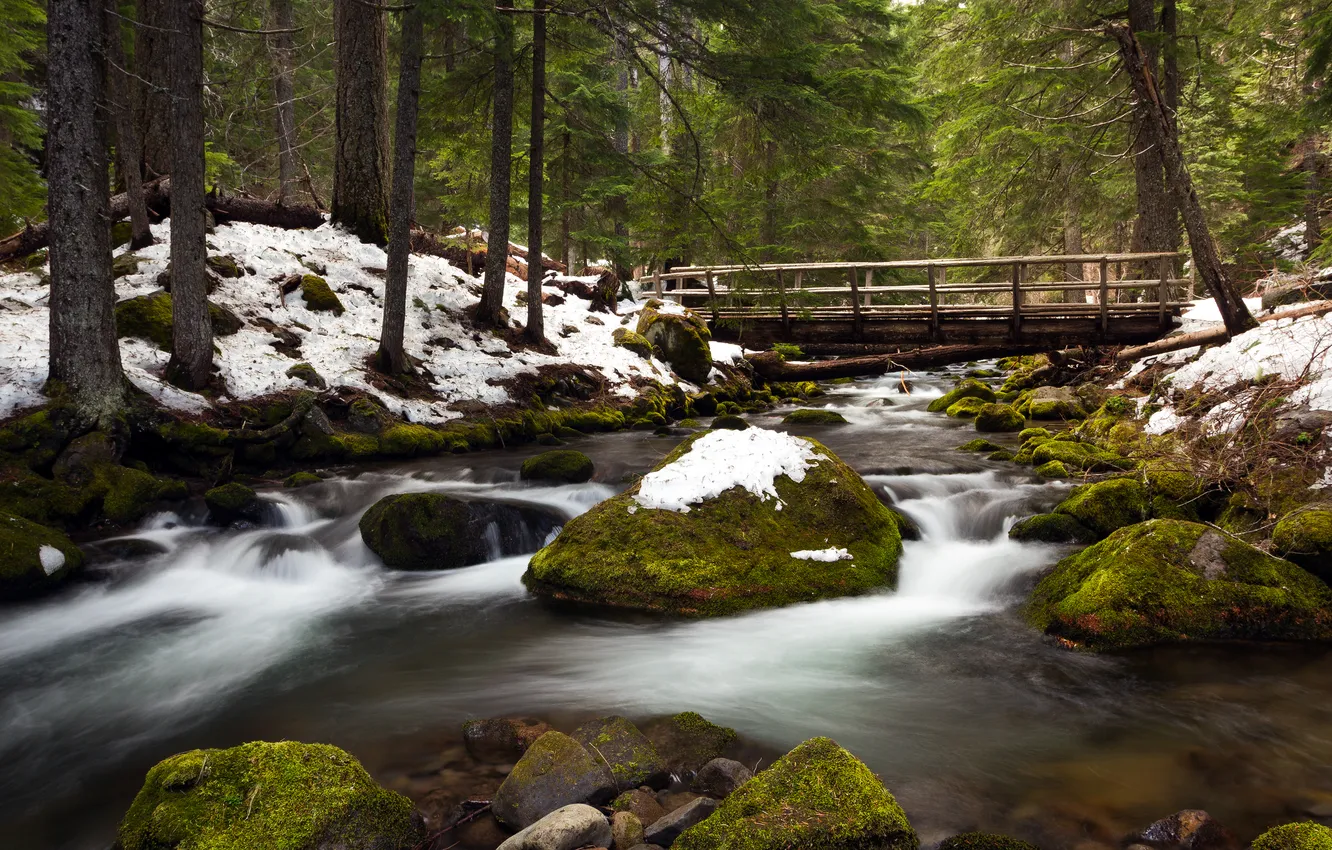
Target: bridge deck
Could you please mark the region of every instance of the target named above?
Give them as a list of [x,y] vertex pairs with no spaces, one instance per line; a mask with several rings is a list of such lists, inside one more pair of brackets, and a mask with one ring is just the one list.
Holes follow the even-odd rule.
[[[1138,345],[1171,331],[1193,283],[1172,276],[1177,253],[1153,253],[875,262],[686,267],[639,281],[641,287],[707,314],[715,338],[763,349],[775,342],[898,344],[997,344],[1068,346],[1077,344]],[[969,267],[1009,266],[1009,280],[948,283],[948,270]],[[1095,280],[1030,280],[1029,269],[1042,266],[1093,269]],[[1124,266],[1155,267],[1159,277],[1125,280]],[[845,279],[846,284],[827,286],[829,277]],[[925,283],[915,283],[923,271]]]

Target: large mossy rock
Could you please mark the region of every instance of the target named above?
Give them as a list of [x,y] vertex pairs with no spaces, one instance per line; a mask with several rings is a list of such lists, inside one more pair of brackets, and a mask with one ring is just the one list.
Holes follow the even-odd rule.
[[612,339],[615,346],[624,348],[646,359],[650,359],[654,353],[652,345],[647,338],[638,333],[627,328],[617,328],[612,333]]
[[980,398],[968,396],[961,399],[947,408],[946,415],[953,418],[975,418],[989,403]]
[[1276,553],[1309,571],[1326,581],[1332,578],[1332,509],[1304,509],[1287,514],[1276,524],[1272,537],[1273,548]]
[[1057,420],[1084,419],[1087,415],[1080,399],[1071,387],[1063,387],[1041,386],[1025,394],[1019,408],[1028,418],[1035,420]]
[[1070,516],[1102,538],[1121,528],[1143,522],[1150,518],[1149,491],[1137,479],[1117,478],[1075,487],[1070,496],[1055,509],[1055,513]]
[[965,398],[974,398],[979,399],[985,403],[993,403],[997,401],[996,394],[990,387],[974,379],[968,379],[960,382],[950,391],[930,402],[926,409],[930,412],[945,412],[958,402]]
[[1102,536],[1084,526],[1072,516],[1059,513],[1047,513],[1028,517],[1016,522],[1007,534],[1011,539],[1025,542],[1089,544],[1098,540]]
[[1041,465],[1055,460],[1064,464],[1066,468],[1092,472],[1109,472],[1126,469],[1132,467],[1132,462],[1116,453],[1102,449],[1091,443],[1078,442],[1071,439],[1045,439],[1037,437],[1025,442],[1023,447],[1032,446],[1030,461],[1036,465]]
[[712,369],[710,342],[711,337],[705,321],[694,313],[681,308],[651,302],[641,311],[636,333],[645,339],[675,371],[680,377],[697,384],[705,384]]
[[0,513],[0,599],[13,599],[29,597],[52,590],[80,568],[83,562],[83,555],[80,549],[63,533],[20,517]]
[[[535,593],[558,600],[707,616],[866,592],[895,584],[901,547],[899,528],[891,512],[853,470],[817,441],[763,429],[713,431],[689,438],[625,493],[604,502],[566,524],[557,539],[533,556],[523,581]],[[846,549],[845,557],[821,561],[809,555]]]
[[152,768],[119,828],[119,848],[126,850],[254,850],[258,848],[282,848],[286,850],[409,850],[425,837],[422,823],[409,799],[378,786],[354,757],[333,746],[321,744],[253,742],[228,749],[196,750],[169,757]]
[[999,404],[986,404],[977,411],[975,425],[977,431],[990,433],[1019,432],[1025,428],[1026,422],[1023,416],[1011,405]]
[[324,278],[313,274],[306,274],[301,277],[300,286],[300,291],[302,299],[308,309],[317,312],[328,312],[340,317],[346,311],[340,300],[330,287]]
[[[409,493],[388,496],[375,503],[361,518],[359,527],[363,541],[388,567],[407,570],[428,570],[451,569],[485,562],[497,554],[501,556],[531,552],[559,523],[559,518],[535,509],[497,503],[465,501],[434,493]],[[498,533],[499,553],[492,552],[487,541],[487,529],[493,525]]]
[[1322,824],[1311,822],[1284,824],[1268,830],[1255,839],[1251,846],[1253,850],[1332,850],[1332,830]]
[[832,410],[822,409],[799,409],[785,415],[781,423],[788,425],[803,426],[819,426],[848,424],[848,420],[840,413]]
[[1174,520],[1154,520],[1123,528],[1104,540],[1058,563],[1035,587],[1028,609],[1029,621],[1044,632],[1092,650],[1111,650],[1190,640],[1322,640],[1332,636],[1332,591],[1323,582],[1291,563],[1265,553],[1232,536],[1200,524]]
[[[173,304],[171,295],[166,292],[156,292],[119,301],[114,308],[118,338],[135,337],[150,341],[163,350],[172,350],[172,318]],[[225,336],[237,333],[244,323],[235,314],[228,310],[210,302],[208,306],[209,316],[214,335]]]
[[711,817],[685,831],[672,846],[674,850],[788,850],[916,850],[919,840],[898,803],[869,768],[830,739],[817,738],[804,742],[730,795]]
[[593,461],[585,454],[579,451],[566,449],[545,452],[528,459],[522,465],[520,475],[523,480],[547,481],[557,483],[583,483],[590,480],[594,471]]
[[609,801],[615,796],[616,782],[602,762],[574,739],[559,732],[551,731],[538,738],[527,750],[495,793],[492,810],[498,820],[512,829],[524,829],[557,809],[576,803],[600,805]]
[[621,793],[645,785],[656,788],[663,788],[670,783],[670,774],[665,763],[650,740],[627,718],[620,716],[608,716],[582,724],[574,732],[572,737],[608,765]]
[[263,512],[263,504],[253,489],[237,481],[210,489],[204,493],[204,500],[212,518],[218,523],[227,524],[237,521],[259,521]]

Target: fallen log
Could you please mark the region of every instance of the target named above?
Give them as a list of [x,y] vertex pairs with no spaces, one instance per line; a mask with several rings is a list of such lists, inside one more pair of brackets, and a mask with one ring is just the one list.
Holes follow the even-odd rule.
[[[268,225],[285,229],[311,228],[321,226],[325,220],[323,214],[313,206],[301,205],[289,206],[267,201],[213,193],[206,197],[205,204],[218,222],[224,223],[234,221]],[[49,223],[41,222],[26,226],[23,230],[0,240],[0,263],[23,257],[47,247],[49,240]],[[170,178],[164,177],[145,184],[143,188],[146,207],[159,215],[169,215],[170,197]],[[127,193],[121,193],[111,198],[111,220],[116,221],[129,216],[129,202]]]
[[[1121,349],[1116,355],[1116,360],[1123,362],[1180,350],[1192,347],[1227,342],[1230,338],[1229,332],[1224,327],[1171,336],[1143,345]],[[1259,317],[1258,322],[1265,323],[1285,319],[1293,319],[1332,312],[1332,301],[1325,301],[1300,308]]]
[[803,362],[787,362],[774,352],[764,352],[746,355],[747,360],[758,375],[766,380],[780,382],[812,380],[831,380],[839,378],[881,375],[893,370],[915,370],[995,357],[1042,352],[1041,346],[944,345],[925,347],[888,354],[841,358],[834,360]]

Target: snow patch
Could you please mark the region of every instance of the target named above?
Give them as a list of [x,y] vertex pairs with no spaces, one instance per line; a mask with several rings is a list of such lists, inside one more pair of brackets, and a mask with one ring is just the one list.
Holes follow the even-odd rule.
[[831,547],[823,550],[802,550],[790,553],[791,557],[802,560],[824,562],[834,562],[844,560],[852,560],[853,557],[846,548]]
[[710,355],[713,362],[720,362],[732,365],[744,360],[745,350],[742,346],[728,343],[712,341],[710,345]]
[[43,544],[39,550],[39,560],[46,575],[51,576],[64,566],[66,562],[66,556],[58,549],[48,544]]
[[690,506],[717,497],[734,487],[742,487],[762,500],[776,499],[778,511],[783,506],[775,488],[775,479],[783,474],[798,483],[804,480],[806,470],[817,464],[818,456],[809,442],[782,432],[751,428],[743,431],[726,430],[710,432],[694,442],[688,451],[676,461],[643,477],[635,501],[645,508],[689,512]]

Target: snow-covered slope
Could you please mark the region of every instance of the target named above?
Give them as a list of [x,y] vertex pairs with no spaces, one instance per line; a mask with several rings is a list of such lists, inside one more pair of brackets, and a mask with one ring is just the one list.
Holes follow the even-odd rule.
[[[218,401],[245,399],[306,385],[285,373],[297,362],[308,362],[330,385],[370,390],[363,363],[378,347],[386,253],[330,225],[311,230],[288,230],[242,223],[221,225],[208,238],[210,255],[229,255],[254,273],[223,281],[209,300],[233,311],[247,323],[236,335],[217,338],[217,366],[227,394]],[[590,312],[590,302],[546,285],[545,292],[566,300],[545,307],[546,332],[557,354],[514,351],[497,335],[475,332],[463,320],[464,310],[476,304],[481,281],[439,257],[412,255],[410,267],[406,331],[406,351],[423,362],[433,377],[438,400],[400,399],[376,391],[389,409],[413,422],[440,423],[463,415],[450,406],[462,400],[498,405],[512,400],[500,383],[550,364],[575,364],[598,368],[616,393],[633,396],[629,382],[637,376],[674,384],[669,367],[657,360],[649,361],[613,344],[612,331],[633,321],[640,304],[622,301],[619,316]],[[43,401],[40,389],[47,375],[48,288],[36,272],[0,275],[0,417]],[[169,355],[143,340],[123,339],[120,344],[126,372],[136,385],[177,410],[203,410],[210,401],[168,386],[160,379]],[[158,291],[157,276],[167,267],[169,226],[165,221],[152,229],[159,243],[134,253],[142,259],[138,272],[115,281],[119,299]],[[317,268],[346,308],[341,316],[309,310],[298,291],[282,298],[277,281],[289,275],[310,273]],[[255,322],[266,319],[301,338],[297,359],[274,349],[275,336]],[[516,299],[527,283],[508,274],[503,302],[515,319],[523,319],[526,309]]]

